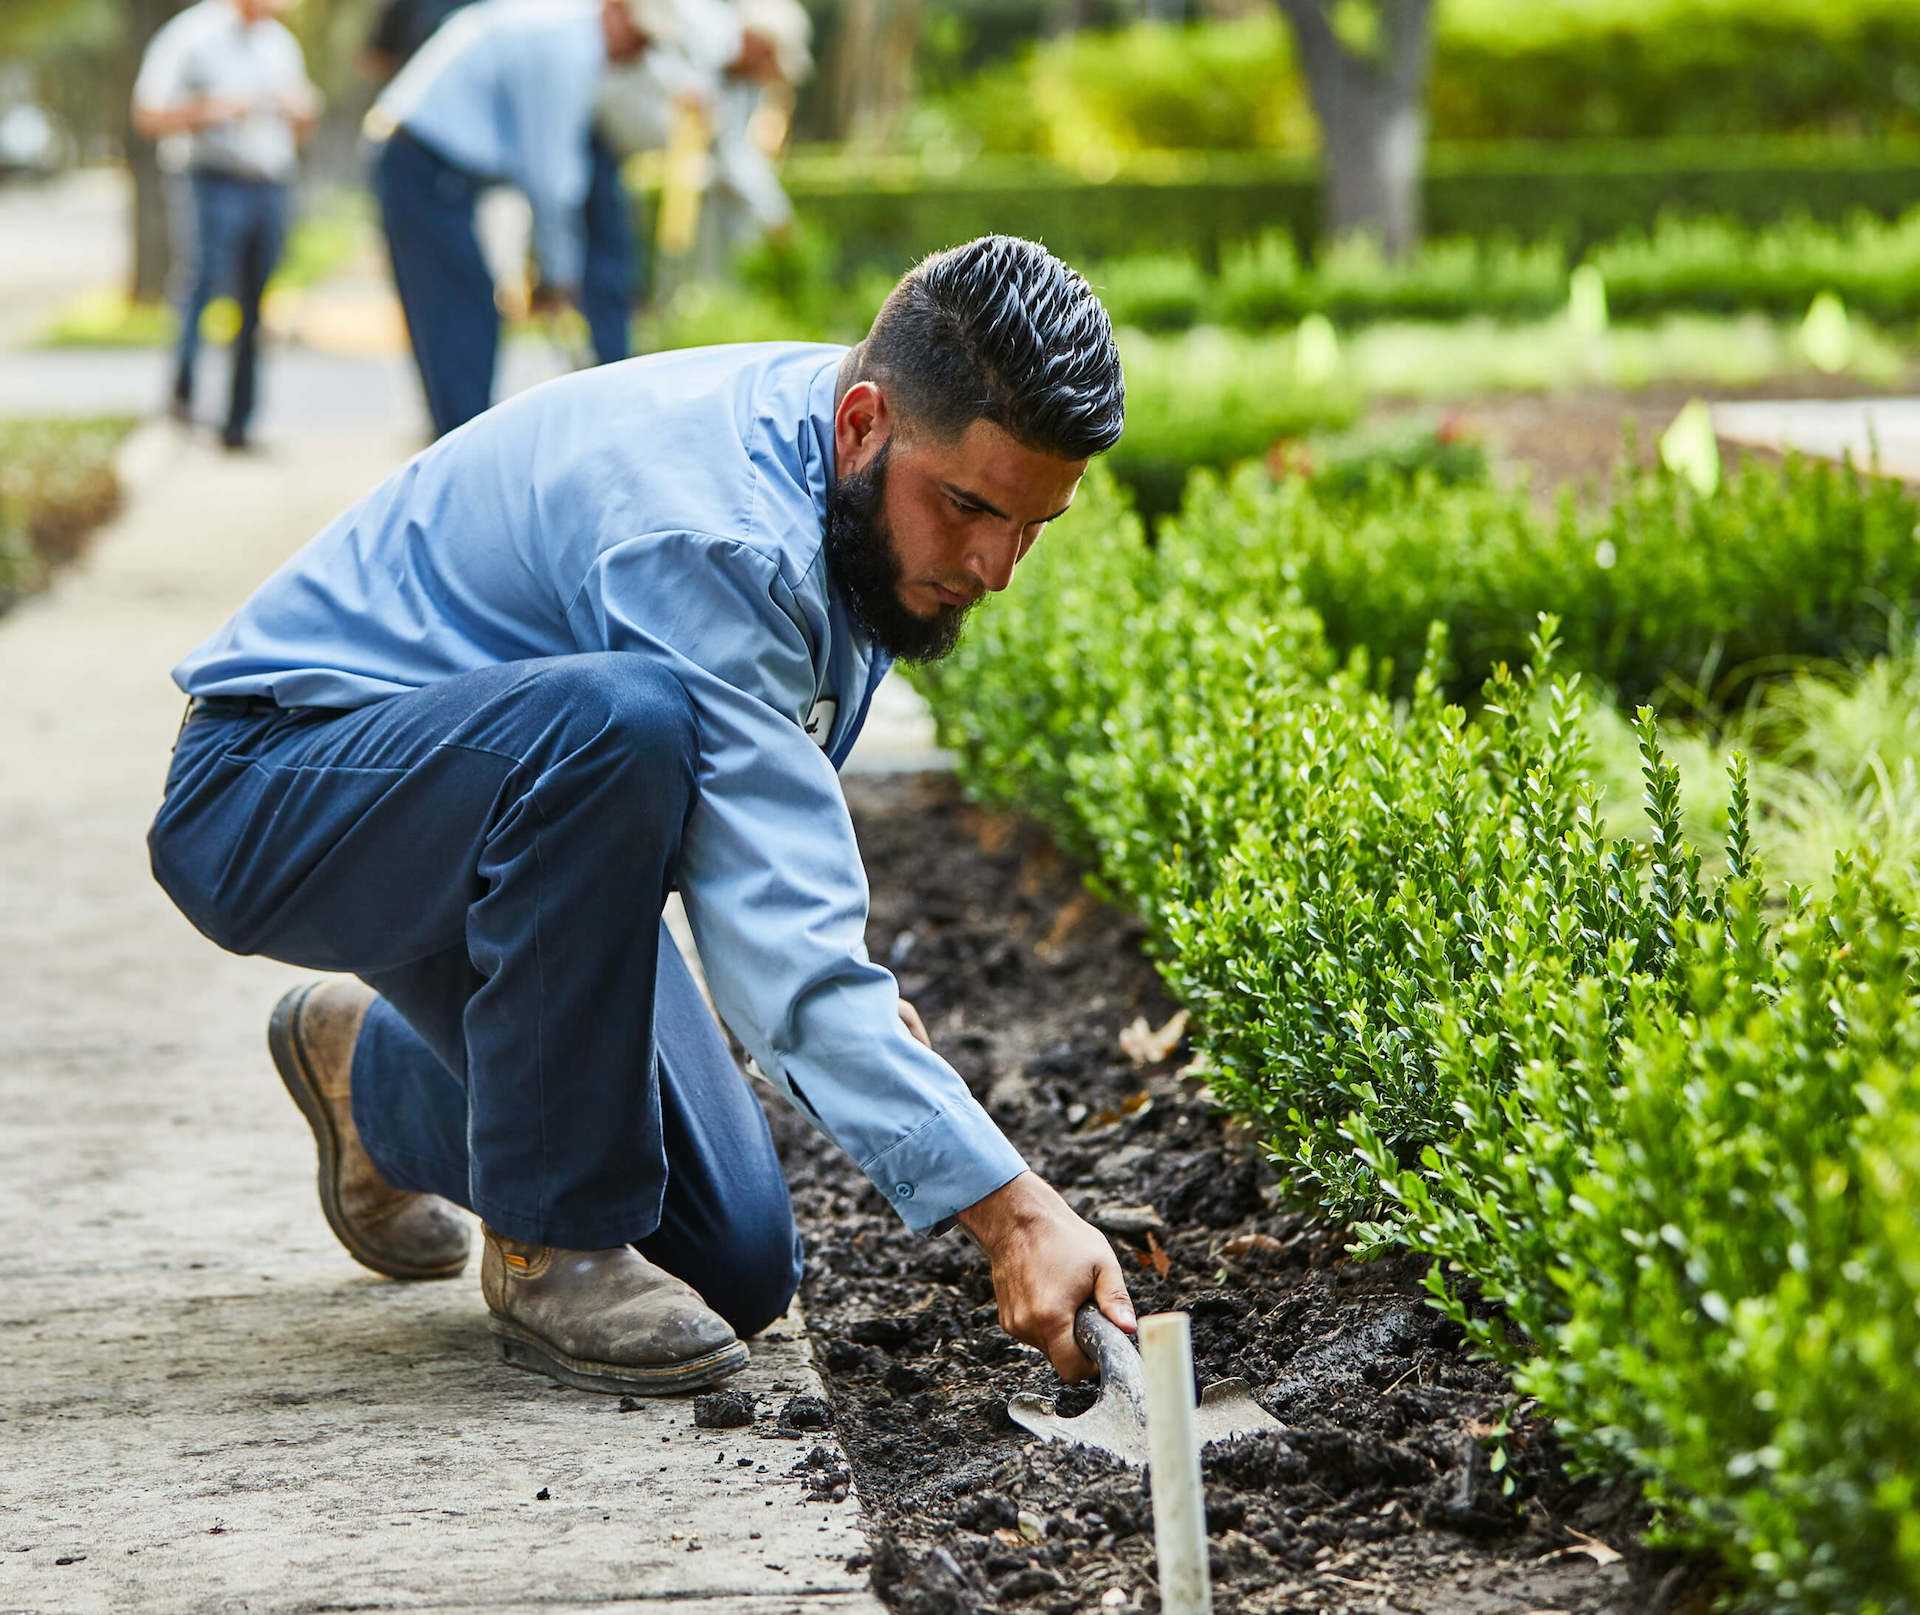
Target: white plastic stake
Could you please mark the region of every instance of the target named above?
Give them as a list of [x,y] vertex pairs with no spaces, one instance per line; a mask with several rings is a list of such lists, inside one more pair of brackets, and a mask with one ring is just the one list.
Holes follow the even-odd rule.
[[1141,1318],[1138,1335],[1144,1369],[1156,1544],[1163,1615],[1211,1615],[1212,1607],[1198,1431],[1196,1426],[1190,1319],[1185,1312],[1168,1312]]

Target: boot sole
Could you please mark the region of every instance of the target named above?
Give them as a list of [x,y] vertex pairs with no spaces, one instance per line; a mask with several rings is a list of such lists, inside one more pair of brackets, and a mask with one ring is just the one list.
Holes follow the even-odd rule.
[[738,1340],[703,1356],[656,1367],[617,1365],[573,1357],[514,1323],[495,1314],[489,1319],[504,1361],[513,1366],[544,1374],[568,1386],[585,1391],[646,1396],[664,1396],[697,1389],[729,1376],[746,1367],[751,1358],[747,1347]]
[[457,1262],[428,1267],[401,1262],[372,1250],[362,1241],[342,1213],[338,1199],[337,1172],[339,1136],[332,1117],[320,1094],[299,1028],[300,1010],[320,983],[308,983],[285,994],[273,1010],[268,1029],[269,1052],[281,1080],[313,1132],[318,1152],[318,1194],[326,1221],[340,1243],[358,1263],[386,1277],[410,1281],[447,1279],[459,1276],[468,1264],[466,1254]]

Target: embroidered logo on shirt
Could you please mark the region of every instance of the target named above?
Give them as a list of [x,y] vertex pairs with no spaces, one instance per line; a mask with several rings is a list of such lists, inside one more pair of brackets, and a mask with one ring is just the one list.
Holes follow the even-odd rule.
[[815,703],[804,722],[805,731],[823,750],[827,748],[837,712],[838,702],[833,698],[823,698]]

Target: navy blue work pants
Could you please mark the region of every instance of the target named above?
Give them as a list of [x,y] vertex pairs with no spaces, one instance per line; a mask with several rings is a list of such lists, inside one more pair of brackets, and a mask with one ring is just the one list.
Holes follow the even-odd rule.
[[241,320],[233,343],[229,404],[222,435],[231,443],[244,442],[257,397],[258,341],[262,299],[266,285],[284,250],[287,227],[288,186],[274,181],[241,177],[197,168],[188,174],[193,216],[193,269],[183,283],[173,396],[181,405],[191,404],[202,317],[209,304],[223,292],[234,296]]
[[305,708],[195,715],[182,729],[149,843],[155,876],[195,926],[225,949],[358,976],[378,991],[354,1054],[352,1112],[370,1156],[395,1186],[445,1195],[509,1237],[576,1250],[629,1244],[690,1283],[744,1336],[782,1314],[800,1278],[800,1249],[784,1177],[763,1114],[659,918],[694,792],[698,741],[689,697],[672,673],[636,653],[598,653],[496,665],[352,710]]
[[[480,195],[494,182],[452,164],[402,129],[384,142],[374,162],[373,177],[397,289],[436,434],[441,436],[487,409],[491,402],[500,327],[493,282],[475,231],[475,211]],[[597,361],[606,363],[627,357],[635,289],[633,231],[615,157],[596,139],[592,146],[591,182],[583,213],[586,252],[579,295]]]

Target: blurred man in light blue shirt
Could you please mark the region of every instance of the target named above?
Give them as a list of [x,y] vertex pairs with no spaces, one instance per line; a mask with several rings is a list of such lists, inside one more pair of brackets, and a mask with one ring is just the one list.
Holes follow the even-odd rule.
[[181,277],[180,321],[171,404],[176,419],[191,420],[201,318],[214,298],[225,291],[239,306],[229,398],[221,439],[229,449],[245,449],[257,393],[258,339],[263,293],[283,251],[299,144],[313,131],[321,99],[308,79],[299,42],[278,19],[288,0],[200,0],[158,30],[144,57],[132,93],[132,124],[137,133],[163,143],[184,142],[191,231],[191,272]]
[[579,307],[601,363],[626,357],[633,295],[633,235],[615,151],[593,131],[595,110],[609,63],[633,62],[652,45],[672,43],[683,30],[672,0],[479,0],[448,17],[385,89],[366,120],[367,134],[379,143],[373,175],[398,290],[436,433],[444,434],[489,407],[498,337],[494,286],[475,232],[474,211],[482,191],[503,183],[523,192],[532,212],[533,245],[550,303]]
[[276,1065],[317,1135],[324,1213],[352,1255],[395,1278],[451,1277],[468,1256],[456,1201],[484,1221],[483,1290],[507,1359],[585,1388],[646,1393],[709,1382],[745,1362],[744,1336],[783,1312],[800,1273],[791,1209],[765,1124],[659,921],[667,892],[680,889],[720,1013],[780,1092],[852,1156],[913,1229],[963,1223],[990,1253],[1004,1322],[1073,1376],[1090,1370],[1072,1340],[1074,1310],[1089,1298],[1131,1328],[1125,1286],[1108,1245],[1027,1170],[863,949],[867,890],[836,774],[890,660],[945,655],[970,604],[999,588],[1121,428],[1122,378],[1106,315],[1084,281],[1033,244],[992,236],[930,259],[902,281],[857,349],[776,343],[666,354],[567,377],[491,411],[418,457],[324,531],[175,671],[192,700],[150,842],[156,875],[192,921],[223,946],[362,977],[290,993],[269,1029]]

